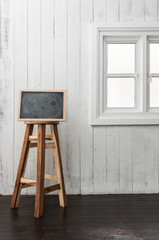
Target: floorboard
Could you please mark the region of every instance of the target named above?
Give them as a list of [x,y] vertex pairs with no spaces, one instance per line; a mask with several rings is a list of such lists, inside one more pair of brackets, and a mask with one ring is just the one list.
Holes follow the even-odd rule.
[[65,209],[59,207],[57,196],[45,196],[44,209],[44,217],[40,219],[34,219],[34,196],[21,196],[19,209],[11,210],[10,207],[11,196],[0,196],[0,240],[41,240],[45,239],[60,240],[117,240],[159,240],[159,194],[147,195],[94,195],[82,196],[78,195],[74,196],[68,196],[68,207]]

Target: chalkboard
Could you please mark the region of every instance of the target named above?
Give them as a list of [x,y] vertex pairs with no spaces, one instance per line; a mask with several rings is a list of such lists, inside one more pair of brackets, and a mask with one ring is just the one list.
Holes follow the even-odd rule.
[[49,91],[35,90],[22,90],[20,91],[19,104],[18,121],[34,120],[57,121],[64,121],[65,119],[65,91]]

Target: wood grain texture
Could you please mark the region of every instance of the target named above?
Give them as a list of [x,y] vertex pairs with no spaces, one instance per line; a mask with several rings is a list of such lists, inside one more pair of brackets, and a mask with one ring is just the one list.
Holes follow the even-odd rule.
[[103,21],[107,20],[106,19],[106,0],[94,0],[94,20],[98,22]]
[[119,5],[120,10],[119,17],[120,21],[130,21],[128,22],[132,21],[132,2],[134,1],[130,0],[123,0],[121,1],[120,2],[120,7]]
[[[41,10],[42,5],[41,4],[42,2],[38,0],[32,1],[33,0],[28,0],[28,36],[27,40],[28,48],[28,63],[27,67],[28,75],[28,89],[40,89],[41,87],[41,69],[42,71],[41,64],[41,55],[42,51],[41,46],[41,24],[42,20],[41,18],[42,8]],[[31,177],[31,178],[35,179],[36,175],[36,171],[35,170],[37,165],[36,162],[36,150],[35,152],[33,148],[29,154],[29,162],[27,170],[27,177]],[[35,190],[33,188],[29,188],[28,190],[27,188],[27,194],[35,194]],[[33,134],[35,134],[36,136],[37,130],[37,125],[36,127],[35,125]]]
[[106,127],[106,150],[107,168],[107,176],[106,189],[106,193],[119,193],[120,189],[120,152],[119,146],[120,148],[120,142],[119,137],[120,127],[116,127]]
[[106,138],[106,130],[105,126],[100,126],[102,127],[96,127],[94,130],[94,193],[105,193],[106,191],[106,183],[107,175],[106,177],[107,171],[107,167],[106,162],[107,164],[106,153],[106,145],[107,147]]
[[[20,153],[24,136],[25,129],[25,125],[23,124],[19,124],[17,121],[18,113],[17,115],[18,103],[19,89],[27,89],[28,83],[28,73],[27,69],[28,59],[28,52],[27,45],[28,33],[27,26],[28,28],[27,17],[27,0],[22,1],[20,0],[15,0],[15,8],[16,12],[15,17],[15,24],[14,28],[15,40],[14,45],[15,53],[14,58],[15,56],[14,63],[14,75],[15,79],[14,88],[14,147],[17,151],[14,151],[14,182],[15,182],[20,155]],[[26,193],[25,189],[22,193]]]
[[67,206],[67,201],[65,187],[63,172],[62,162],[61,155],[60,144],[58,130],[57,125],[52,125],[50,126],[52,137],[52,139],[55,143],[55,148],[53,150],[54,159],[55,163],[57,179],[57,181],[60,186],[59,194],[59,198],[60,206],[64,207]]
[[153,0],[149,1],[150,0],[145,0],[145,21],[150,21],[154,22],[157,21],[158,17],[157,19],[157,13],[158,15],[157,10],[158,12],[157,5],[158,7],[158,2],[157,0]]
[[44,183],[45,165],[45,127],[47,126],[40,124],[38,126],[38,138],[37,155],[37,169],[36,184],[36,188],[35,205],[34,216],[37,218],[39,218],[43,216],[44,195]]
[[1,131],[2,137],[0,158],[1,172],[1,193],[6,194],[12,194],[14,173],[13,171],[14,165],[14,150],[15,152],[14,143],[14,18],[15,14],[14,7],[14,2],[10,0],[2,1],[1,2],[1,45],[0,64],[0,68],[1,72],[0,77],[0,87],[2,95],[1,100],[1,109],[0,113],[1,123]]
[[106,9],[107,22],[117,22],[119,19],[119,9],[118,0],[107,0]]
[[91,66],[90,60],[91,50],[90,46],[91,38],[91,30],[90,23],[93,19],[93,15],[92,11],[93,7],[93,0],[81,0],[81,43],[80,47],[81,51],[80,58],[80,90],[79,88],[80,93],[79,97],[80,103],[80,170],[81,194],[89,194],[93,193],[93,146],[92,133],[93,129],[89,124],[89,109],[90,105],[89,99],[87,94],[90,90],[91,82],[90,70]]
[[139,0],[133,0],[132,3],[132,21],[135,22],[143,22],[144,20],[144,15],[145,1],[143,0],[137,1]]
[[[59,0],[54,0],[55,7],[54,8],[54,20],[53,18],[54,24],[54,53],[55,51],[54,58],[54,65],[53,63],[54,71],[54,88],[58,90],[59,89],[64,89],[66,90],[66,94],[68,94],[68,88],[67,84],[68,76],[68,72],[67,74],[68,69],[67,65],[68,59],[68,27],[68,12],[67,1]],[[66,184],[66,189],[70,189],[67,185],[67,179],[69,179],[69,168],[67,163],[68,161],[67,155],[68,151],[67,134],[67,124],[60,124],[59,129],[59,134],[61,146],[61,150],[63,162],[63,167],[65,176]],[[68,109],[68,98],[66,98],[66,112]],[[66,113],[66,121],[68,121],[68,117]],[[55,173],[55,169],[54,167],[54,171]]]
[[21,155],[18,169],[17,174],[14,190],[11,203],[11,208],[17,208],[19,203],[19,199],[21,191],[22,183],[21,185],[20,180],[23,176],[24,177],[27,161],[29,148],[29,135],[31,135],[33,131],[33,125],[29,125],[29,123],[26,127],[25,135],[24,137],[23,146],[21,151]]
[[67,114],[68,118],[67,127],[67,166],[69,169],[67,182],[68,190],[68,195],[71,189],[71,193],[78,194],[80,191],[80,151],[79,142],[80,126],[79,115],[80,111],[79,98],[80,71],[80,0],[73,1],[75,0],[69,0],[68,3],[68,61],[67,65],[68,69],[67,75],[68,79],[67,78],[68,96],[68,103]]
[[[91,21],[104,21],[112,22],[121,21],[128,21],[138,22],[149,21],[158,22],[158,7],[159,5],[157,0],[123,0],[119,1],[115,0],[79,0],[81,1],[46,0],[36,1],[28,0],[21,1],[1,0],[2,17],[1,20],[1,42],[2,48],[0,62],[1,79],[0,84],[1,101],[0,116],[0,134],[1,132],[0,145],[0,193],[5,194],[12,194],[14,180],[16,173],[24,131],[25,124],[16,122],[17,116],[18,93],[20,88],[27,89],[66,89],[68,97],[66,100],[66,118],[67,122],[59,125],[59,134],[63,164],[64,175],[67,192],[74,194],[79,193],[86,194],[94,193],[94,189],[104,193],[104,187],[97,189],[97,173],[100,177],[99,182],[106,182],[105,193],[159,192],[159,171],[158,167],[159,152],[158,148],[159,140],[158,126],[147,127],[137,126],[129,127],[125,126],[121,127],[106,127],[104,139],[107,147],[104,150],[104,143],[98,141],[101,141],[101,129],[97,127],[92,128],[89,123],[90,102],[89,94],[91,83]],[[35,178],[36,161],[36,155],[34,149],[30,151],[27,177]],[[47,149],[46,165],[46,169],[48,173],[53,171],[52,156],[52,152]],[[30,188],[22,193],[35,194],[35,189]],[[97,172],[97,160],[99,157],[103,163]],[[105,176],[102,171],[103,171],[105,154],[107,171]],[[94,143],[99,148],[101,143],[102,151],[95,152]],[[49,128],[45,130],[49,135]],[[47,179],[47,185],[51,181]],[[96,161],[94,166],[94,156]],[[36,136],[36,127],[34,133]]]
[[120,193],[132,193],[132,188],[133,184],[132,180],[132,167],[133,169],[132,160],[132,129],[129,127],[120,127],[119,132],[119,144],[120,168]]

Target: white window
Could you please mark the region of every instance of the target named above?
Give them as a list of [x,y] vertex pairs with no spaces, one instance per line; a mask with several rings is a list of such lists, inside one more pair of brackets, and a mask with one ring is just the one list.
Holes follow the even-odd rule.
[[103,25],[99,26],[99,24],[93,24],[93,29],[92,64],[92,75],[91,122],[92,125],[115,125],[126,124],[130,125],[141,124],[159,124],[159,31],[157,26],[125,26],[119,22],[118,26]]

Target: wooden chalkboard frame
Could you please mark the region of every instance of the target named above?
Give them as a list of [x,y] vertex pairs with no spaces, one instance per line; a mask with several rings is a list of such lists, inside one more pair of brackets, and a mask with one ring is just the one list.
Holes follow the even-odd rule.
[[[18,121],[29,122],[33,122],[31,121],[36,122],[36,121],[39,122],[58,122],[65,121],[66,119],[65,109],[66,103],[66,91],[64,90],[30,90],[24,89],[26,90],[20,90],[19,93],[19,98],[18,113]],[[21,106],[21,101],[22,93],[25,92],[62,92],[63,94],[63,118],[61,119],[51,119],[41,118],[43,119],[37,118],[20,118]]]

